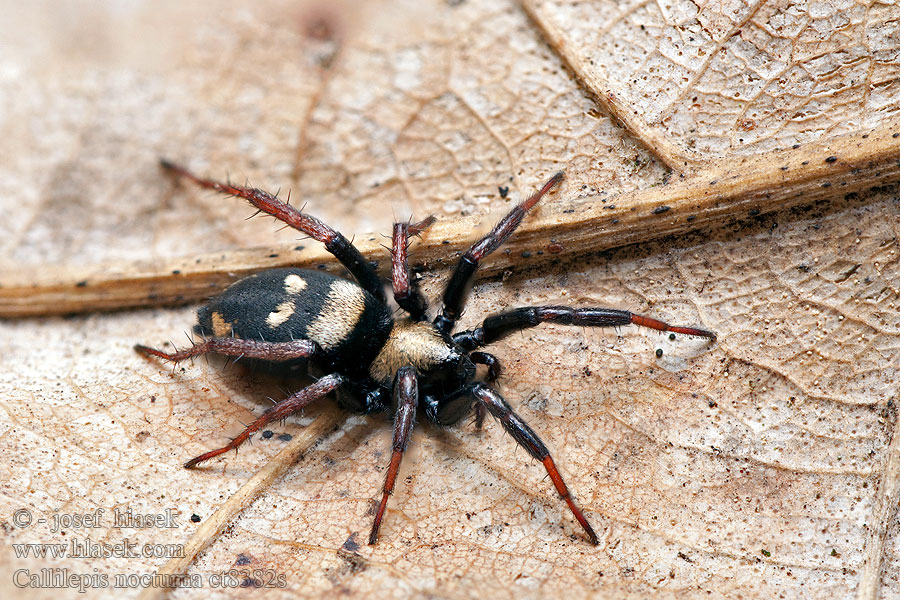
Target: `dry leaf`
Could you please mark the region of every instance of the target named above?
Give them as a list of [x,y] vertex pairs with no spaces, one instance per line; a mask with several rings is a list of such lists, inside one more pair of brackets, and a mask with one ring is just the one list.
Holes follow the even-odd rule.
[[[537,465],[490,421],[480,433],[468,423],[447,431],[419,422],[377,546],[364,545],[389,454],[390,426],[385,417],[349,417],[292,465],[251,502],[234,495],[289,444],[287,436],[315,438],[343,417],[324,404],[279,425],[240,452],[194,472],[181,469],[183,460],[218,445],[298,382],[274,381],[213,360],[172,369],[137,357],[132,344],[178,340],[194,321],[192,307],[3,322],[0,352],[4,478],[0,585],[6,597],[42,595],[19,587],[23,570],[95,577],[85,583],[93,596],[135,596],[161,582],[132,578],[154,573],[191,540],[209,544],[186,573],[205,589],[177,588],[171,597],[246,595],[240,585],[275,585],[280,594],[475,597],[897,597],[900,568],[897,515],[900,444],[895,432],[898,354],[898,203],[893,188],[881,188],[635,247],[571,257],[480,282],[461,325],[502,307],[543,303],[617,306],[719,332],[716,347],[627,328],[618,332],[544,326],[495,346],[507,370],[502,392],[543,438],[603,541],[591,547]],[[234,200],[174,185],[155,169],[159,155],[183,161],[202,173],[292,191],[293,198],[347,233],[389,230],[391,220],[434,213],[441,219],[495,214],[563,166],[568,180],[536,216],[617,202],[622,194],[664,187],[672,166],[715,169],[734,157],[868,127],[884,129],[896,110],[897,43],[889,44],[898,16],[894,6],[753,4],[749,7],[526,2],[527,12],[511,1],[457,2],[195,4],[188,10],[173,2],[102,9],[6,5],[2,25],[0,173],[6,183],[0,206],[9,217],[0,226],[4,265],[73,264],[186,256],[234,248],[299,242]],[[23,543],[123,543],[150,556],[26,558]],[[685,73],[659,64],[694,27],[704,33],[705,64],[688,62]],[[177,527],[113,528],[112,511],[174,516]],[[52,531],[53,516],[92,515],[104,510],[98,526]],[[762,68],[762,52],[786,60],[789,91]],[[239,509],[220,534],[206,533],[221,506]],[[438,299],[447,271],[426,272],[423,289]],[[743,146],[734,135],[751,110],[761,111]],[[77,597],[78,590],[50,580],[44,596]],[[748,63],[763,83],[743,79]],[[601,105],[610,90],[621,102]]]
[[525,6],[588,88],[641,139],[647,141],[668,165],[683,161],[706,161],[715,156],[758,153],[845,132],[876,128],[898,113],[898,25],[895,5],[847,1],[831,2],[713,2],[701,5],[683,0],[659,5],[647,2],[573,2],[562,0],[524,0]]

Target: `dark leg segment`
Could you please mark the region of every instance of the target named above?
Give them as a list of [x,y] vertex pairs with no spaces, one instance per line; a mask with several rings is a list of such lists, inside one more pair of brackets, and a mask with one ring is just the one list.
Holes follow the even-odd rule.
[[542,462],[559,494],[565,501],[578,522],[583,528],[592,544],[597,545],[598,539],[593,529],[572,497],[564,481],[558,471],[548,450],[534,431],[516,414],[505,400],[495,391],[483,383],[475,383],[472,388],[472,393],[478,402],[484,405],[488,412],[498,419],[505,430],[534,458]]
[[221,448],[205,453],[190,460],[184,464],[184,468],[191,468],[202,462],[236,448],[249,439],[252,434],[271,422],[279,420],[303,408],[312,402],[321,398],[335,389],[346,380],[342,375],[332,374],[321,378],[315,383],[295,393],[274,405],[253,422],[227,445]]
[[483,238],[471,246],[458,262],[445,290],[443,298],[444,306],[440,315],[435,318],[434,323],[443,333],[449,333],[461,315],[472,285],[472,279],[480,261],[495,250],[517,229],[528,210],[535,206],[541,198],[563,179],[563,173],[559,172],[546,182],[541,189],[530,197],[516,206]]
[[159,164],[166,170],[189,179],[199,186],[246,199],[251,205],[324,244],[326,249],[334,255],[353,275],[361,286],[381,302],[385,302],[385,297],[381,282],[373,268],[353,245],[343,235],[316,218],[306,214],[262,190],[238,186],[198,177],[183,167],[162,159]]
[[411,280],[408,264],[408,257],[409,237],[420,233],[435,221],[435,217],[431,216],[420,222],[412,225],[405,223],[395,223],[393,228],[392,245],[392,283],[394,297],[400,307],[408,313],[414,319],[419,321],[424,319],[427,306],[427,301]]
[[668,323],[622,310],[607,308],[588,308],[576,309],[560,306],[539,306],[519,308],[488,317],[483,321],[482,326],[472,330],[456,334],[453,339],[465,347],[478,347],[492,343],[516,331],[532,327],[545,322],[568,325],[599,327],[608,327],[634,324],[665,332],[670,332],[701,337],[716,341],[716,333],[697,328],[668,325]]
[[[468,356],[473,363],[485,365],[488,369],[486,380],[487,384],[492,384],[498,380],[501,374],[501,365],[499,360],[491,354],[477,351],[472,353]],[[481,430],[486,414],[486,409],[484,404],[479,402],[474,405],[475,419],[475,425],[477,429]]]
[[416,408],[418,404],[418,382],[415,367],[403,367],[398,370],[394,384],[394,397],[395,407],[392,455],[383,487],[383,494],[372,528],[369,539],[369,544],[374,545],[377,540],[378,531],[383,518],[389,496],[392,494],[400,464],[408,444],[414,423]]
[[482,352],[473,352],[468,356],[473,363],[485,365],[488,369],[487,383],[492,383],[499,379],[501,372],[501,365],[498,359],[491,354]]
[[313,357],[320,352],[317,344],[309,340],[297,340],[289,342],[270,342],[233,338],[210,338],[185,349],[169,353],[142,345],[137,345],[133,348],[141,354],[162,358],[176,363],[206,353],[212,353],[243,358],[250,358],[266,360],[274,362],[283,362],[296,359]]

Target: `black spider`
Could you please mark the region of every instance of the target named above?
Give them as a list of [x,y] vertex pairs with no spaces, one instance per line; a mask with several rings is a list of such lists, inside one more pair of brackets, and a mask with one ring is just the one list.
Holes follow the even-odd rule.
[[[598,541],[595,533],[571,495],[543,442],[492,386],[500,374],[500,362],[490,354],[476,350],[519,330],[545,323],[605,327],[632,324],[716,340],[714,332],[688,327],[678,327],[619,309],[546,306],[517,308],[487,317],[479,327],[453,334],[453,329],[462,312],[479,262],[503,243],[516,230],[527,212],[562,179],[562,172],[555,175],[536,193],[513,208],[496,226],[461,257],[444,291],[442,311],[429,323],[426,316],[427,301],[410,280],[407,258],[408,236],[418,234],[434,221],[431,217],[417,224],[394,223],[392,243],[392,280],[394,300],[409,316],[395,321],[386,300],[382,282],[370,264],[342,234],[263,191],[200,178],[181,167],[163,160],[161,166],[204,187],[247,199],[254,207],[319,241],[351,272],[357,283],[317,271],[289,268],[268,270],[237,281],[199,310],[196,330],[205,340],[183,350],[168,353],[141,345],[135,347],[139,352],[177,362],[208,352],[236,357],[264,366],[280,365],[289,369],[314,364],[326,374],[311,385],[285,398],[260,416],[226,446],[195,457],[184,464],[187,469],[237,447],[271,421],[279,420],[337,389],[340,406],[361,413],[392,411],[394,418],[393,451],[368,543],[374,544],[418,410],[437,425],[450,426],[474,411],[479,428],[487,412],[499,420],[504,429],[534,458],[542,462],[556,488],[594,545]],[[475,364],[487,366],[485,381],[477,380]]]

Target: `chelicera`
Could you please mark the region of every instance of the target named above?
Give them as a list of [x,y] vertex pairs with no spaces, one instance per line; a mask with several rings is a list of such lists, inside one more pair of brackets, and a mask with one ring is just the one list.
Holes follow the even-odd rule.
[[[239,280],[199,309],[195,331],[204,338],[190,347],[169,353],[141,345],[134,347],[143,354],[178,362],[206,353],[217,353],[263,366],[294,370],[312,367],[320,379],[275,404],[225,446],[194,457],[183,465],[188,469],[241,445],[268,423],[279,420],[336,390],[341,407],[359,413],[389,412],[394,416],[392,453],[368,543],[374,544],[418,413],[440,426],[449,426],[474,413],[478,428],[489,412],[528,454],[543,464],[555,488],[594,545],[599,539],[568,489],[544,443],[494,387],[502,369],[496,356],[478,350],[512,333],[543,323],[598,327],[614,327],[629,324],[716,340],[714,332],[675,325],[615,308],[573,308],[562,306],[535,306],[510,309],[488,317],[475,329],[453,332],[466,303],[479,262],[498,248],[516,229],[529,211],[562,179],[562,172],[551,177],[538,192],[514,207],[490,232],[473,244],[458,261],[444,291],[442,310],[430,321],[427,314],[428,303],[411,279],[407,252],[410,236],[420,233],[433,222],[433,217],[415,224],[393,224],[391,280],[394,300],[407,315],[395,320],[379,276],[350,241],[324,223],[261,190],[200,178],[182,167],[163,160],[162,166],[168,171],[210,189],[246,199],[251,205],[324,244],[352,275],[355,282],[318,271],[290,268],[271,269]],[[486,366],[486,375],[477,376],[476,365]]]

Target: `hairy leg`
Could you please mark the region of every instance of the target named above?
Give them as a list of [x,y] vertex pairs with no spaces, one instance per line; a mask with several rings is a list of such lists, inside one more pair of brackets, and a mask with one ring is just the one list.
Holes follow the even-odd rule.
[[207,452],[189,460],[184,464],[184,468],[191,468],[200,463],[236,448],[249,439],[251,435],[271,422],[282,419],[330,393],[346,380],[342,375],[332,374],[321,378],[315,383],[295,393],[274,405],[254,421],[240,434],[224,447]]
[[512,409],[501,395],[483,383],[477,383],[472,386],[471,393],[486,409],[491,414],[498,419],[505,430],[534,458],[540,461],[544,466],[556,489],[588,536],[590,542],[594,545],[598,544],[598,539],[593,529],[572,497],[553,460],[549,451],[534,431]]
[[287,342],[269,342],[236,338],[221,338],[212,338],[193,344],[191,347],[169,353],[139,344],[133,348],[138,352],[147,356],[153,356],[175,362],[179,362],[202,354],[213,353],[241,358],[250,358],[266,360],[274,362],[282,362],[302,358],[312,358],[321,352],[317,344],[309,340],[298,340]]
[[392,494],[400,464],[409,441],[414,423],[416,408],[418,404],[418,380],[414,367],[402,367],[397,372],[394,385],[394,394],[396,409],[394,416],[394,428],[391,460],[388,469],[383,487],[382,498],[374,520],[369,539],[369,544],[374,545],[377,540],[378,533],[384,514],[389,496]]
[[238,186],[196,176],[186,168],[166,160],[160,160],[161,166],[168,171],[188,179],[202,187],[243,198],[259,210],[268,214],[324,244],[326,249],[336,257],[351,273],[362,287],[380,301],[385,303],[385,296],[381,281],[372,267],[353,244],[340,233],[315,217],[306,214],[262,190],[253,188]]
[[411,225],[407,223],[394,223],[391,253],[392,257],[392,287],[394,297],[400,307],[408,313],[413,319],[420,321],[424,319],[427,306],[427,301],[411,280],[408,259],[409,237],[421,233],[435,221],[435,217],[429,217],[422,221]]
[[634,324],[664,332],[670,332],[707,338],[716,341],[716,333],[694,327],[675,326],[659,320],[618,309],[606,308],[572,308],[561,306],[538,306],[517,308],[487,317],[480,327],[471,330],[458,333],[453,336],[454,341],[467,349],[472,349],[489,344],[517,331],[536,326],[544,322],[568,325],[599,327],[611,327]]
[[546,182],[540,190],[524,201],[515,206],[488,234],[471,246],[458,262],[444,292],[442,312],[435,318],[434,323],[441,332],[449,334],[452,330],[455,323],[461,315],[470,291],[474,275],[481,260],[494,251],[518,228],[528,210],[534,207],[543,196],[562,180],[563,173],[559,172]]

